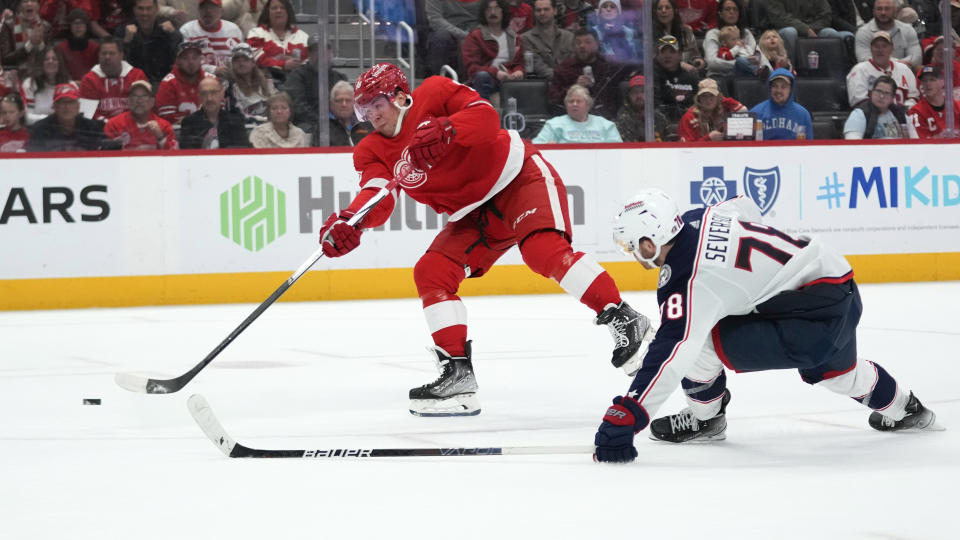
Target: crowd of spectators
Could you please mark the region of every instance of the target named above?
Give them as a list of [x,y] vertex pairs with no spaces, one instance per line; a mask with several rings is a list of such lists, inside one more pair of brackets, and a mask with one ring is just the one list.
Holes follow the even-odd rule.
[[[935,105],[917,108],[921,97],[918,69],[935,66],[923,74],[931,81],[923,95],[943,92],[943,52],[938,2],[928,0],[646,0],[529,0],[525,3],[500,0],[424,0],[431,46],[425,51],[426,75],[442,74],[444,63],[461,75],[462,80],[502,109],[497,90],[514,79],[543,80],[552,117],[528,135],[538,142],[608,142],[615,139],[598,117],[613,122],[622,141],[645,140],[645,107],[654,107],[653,140],[694,141],[722,140],[733,136],[725,130],[728,115],[743,112],[756,119],[756,139],[815,139],[813,110],[832,123],[823,138],[854,138],[848,124],[866,112],[868,120],[878,111],[869,108],[884,91],[875,89],[876,79],[885,76],[894,81],[892,101],[880,116],[903,109],[912,126],[932,125],[934,130],[904,129],[895,132],[904,138],[944,136],[944,96],[933,96]],[[828,96],[807,92],[798,98],[797,87],[821,78],[832,78],[834,89],[847,94],[833,109],[819,109]],[[822,62],[842,66],[840,73],[818,72],[817,40],[833,43],[837,55]],[[654,103],[643,103],[643,63],[652,62]],[[893,137],[892,123],[883,121],[863,137]],[[649,16],[654,50],[644,52],[643,18]],[[951,23],[960,27],[960,1],[951,1]],[[759,88],[763,96],[737,96],[739,88]],[[955,97],[960,97],[960,70],[954,70]],[[738,80],[754,80],[754,85],[737,85]],[[584,115],[581,102],[590,104]]]
[[0,0],[0,100],[0,151],[139,150],[189,148],[283,148],[311,146],[325,113],[328,109],[332,145],[352,145],[371,130],[355,121],[352,88],[345,75],[330,68],[331,101],[328,107],[318,106],[319,43],[297,26],[291,0],[245,1],[241,0]]
[[[418,78],[453,73],[501,110],[501,92],[516,81],[538,81],[550,115],[523,134],[540,143],[645,141],[647,107],[652,108],[654,141],[715,141],[730,138],[725,121],[732,114],[756,118],[756,139],[814,139],[818,96],[797,91],[809,79],[819,78],[816,53],[802,48],[819,39],[838,43],[842,73],[831,75],[842,101],[833,113],[836,139],[946,137],[945,100],[954,99],[955,125],[960,126],[960,62],[953,60],[953,95],[946,97],[939,3],[934,0],[462,0],[415,0],[420,19]],[[323,122],[327,123],[331,145],[350,146],[372,130],[354,116],[352,85],[343,73],[329,69],[330,103],[318,104],[319,55],[333,56],[299,27],[291,0],[0,0],[0,151],[270,147],[312,146]],[[654,50],[644,51],[643,22],[649,16]],[[951,1],[951,25],[960,28],[960,0]],[[753,81],[763,95],[742,96],[743,81]],[[643,78],[644,63],[652,63],[653,80]],[[652,86],[653,103],[646,102],[644,91]]]

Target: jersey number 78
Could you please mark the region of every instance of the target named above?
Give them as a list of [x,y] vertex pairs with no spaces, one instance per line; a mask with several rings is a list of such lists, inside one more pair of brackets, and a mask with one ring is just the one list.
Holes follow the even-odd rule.
[[752,272],[751,255],[756,251],[783,265],[793,257],[793,253],[786,251],[775,246],[768,241],[778,238],[799,249],[807,245],[808,241],[796,239],[773,227],[742,221],[738,221],[742,228],[748,231],[756,233],[762,236],[741,236],[735,261],[735,267]]

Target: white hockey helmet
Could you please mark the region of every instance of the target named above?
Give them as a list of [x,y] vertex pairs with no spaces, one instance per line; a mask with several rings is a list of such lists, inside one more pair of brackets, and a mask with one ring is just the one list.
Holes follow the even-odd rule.
[[[683,222],[679,209],[675,201],[662,191],[657,189],[645,189],[636,194],[626,202],[614,222],[613,231],[614,240],[627,252],[631,254],[640,261],[653,266],[653,261],[660,255],[661,247],[674,238],[681,230]],[[640,256],[639,243],[642,238],[647,238],[655,244],[657,252],[649,259]]]

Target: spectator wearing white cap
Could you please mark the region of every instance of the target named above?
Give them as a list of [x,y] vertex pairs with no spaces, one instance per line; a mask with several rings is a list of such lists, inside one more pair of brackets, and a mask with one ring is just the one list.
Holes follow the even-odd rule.
[[697,95],[694,100],[694,105],[683,115],[678,126],[678,133],[680,142],[709,141],[720,141],[724,139],[727,114],[731,112],[743,112],[747,110],[743,104],[732,98],[721,96],[716,80],[707,78],[699,82]]
[[239,43],[232,49],[232,59],[226,74],[226,79],[230,83],[226,93],[227,107],[238,111],[244,116],[247,126],[253,126],[267,122],[267,99],[276,92],[272,79],[265,76],[261,70],[255,65],[253,48],[247,43]]
[[223,0],[200,0],[197,19],[188,21],[180,27],[180,31],[185,41],[202,41],[206,45],[203,50],[203,69],[220,77],[224,76],[232,54],[232,49],[238,44],[244,42],[242,31],[235,23],[222,19],[223,11]]
[[147,80],[138,80],[133,83],[128,96],[130,109],[110,119],[105,126],[104,131],[106,136],[120,143],[122,150],[154,150],[161,149],[172,150],[178,148],[178,143],[171,124],[153,113],[154,98],[152,86]]
[[886,33],[892,45],[892,57],[893,61],[905,64],[911,71],[916,69],[921,65],[922,53],[918,36],[913,27],[896,19],[897,8],[895,0],[875,0],[873,8],[873,18],[857,30],[855,51],[858,62],[864,62],[872,57],[872,46],[877,32],[882,31]]
[[906,64],[892,60],[894,47],[890,34],[885,31],[876,31],[870,43],[871,56],[866,60],[855,65],[847,75],[847,90],[850,107],[855,107],[867,100],[869,91],[876,79],[881,76],[891,77],[895,84],[894,104],[904,105],[908,109],[914,105],[919,97],[916,80],[913,72]]

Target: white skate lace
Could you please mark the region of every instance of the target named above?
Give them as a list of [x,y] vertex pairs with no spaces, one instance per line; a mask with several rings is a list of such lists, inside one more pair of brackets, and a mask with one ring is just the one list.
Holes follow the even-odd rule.
[[629,340],[626,331],[627,321],[621,320],[616,318],[607,323],[610,332],[615,341],[615,348],[622,348],[628,346]]
[[676,433],[687,430],[698,431],[699,423],[689,408],[688,408],[675,415],[669,416],[672,432]]

